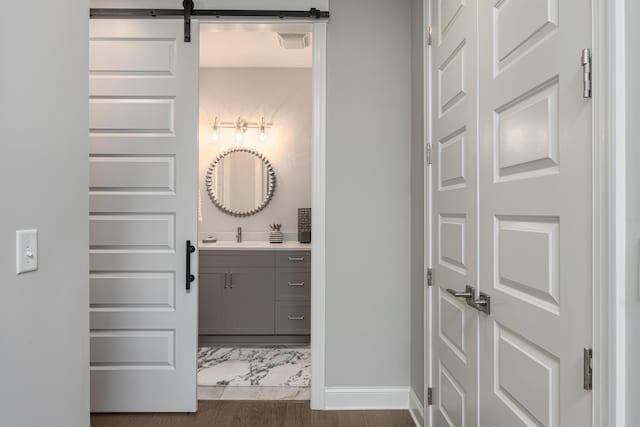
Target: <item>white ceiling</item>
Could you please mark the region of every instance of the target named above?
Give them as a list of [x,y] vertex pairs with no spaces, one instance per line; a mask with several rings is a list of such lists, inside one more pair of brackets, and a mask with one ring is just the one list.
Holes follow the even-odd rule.
[[240,68],[247,67],[261,67],[270,68],[274,67],[293,68],[306,68],[311,67],[312,60],[311,47],[299,50],[287,50],[279,46],[276,32],[262,32],[258,31],[246,32],[218,32],[202,32],[200,42],[200,67],[221,67],[225,68],[236,67]]

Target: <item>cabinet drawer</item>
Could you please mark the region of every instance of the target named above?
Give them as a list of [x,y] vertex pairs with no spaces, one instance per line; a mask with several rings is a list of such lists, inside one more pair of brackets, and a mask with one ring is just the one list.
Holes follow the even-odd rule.
[[300,271],[296,269],[279,268],[276,272],[276,298],[278,299],[309,300],[311,293],[311,273],[306,271]]
[[265,251],[209,251],[205,253],[200,252],[199,261],[199,265],[200,269],[215,268],[250,267],[274,267],[274,256],[273,252]]
[[310,334],[310,303],[306,302],[286,302],[280,301],[276,303],[276,334],[289,335],[306,335]]
[[312,268],[311,267],[311,253],[307,251],[292,251],[288,252],[278,252],[276,255],[276,267],[300,267],[308,269]]

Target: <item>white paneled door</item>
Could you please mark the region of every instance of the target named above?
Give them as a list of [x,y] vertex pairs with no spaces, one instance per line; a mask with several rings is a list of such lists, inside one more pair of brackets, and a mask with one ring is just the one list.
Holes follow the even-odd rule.
[[433,216],[432,222],[434,287],[432,292],[433,304],[432,382],[434,387],[433,417],[435,426],[476,426],[478,418],[477,386],[478,376],[477,357],[478,313],[467,306],[463,296],[454,296],[451,292],[464,292],[467,285],[477,286],[477,118],[476,1],[440,1],[433,1],[434,13],[432,64],[432,107],[433,139],[432,148],[434,169],[432,174]]
[[[97,412],[196,411],[197,282],[191,283],[191,291],[186,290],[187,240],[197,241],[198,141],[198,23],[192,25],[192,43],[184,43],[182,20],[92,20],[90,31],[90,159],[90,329],[91,411]],[[197,255],[192,254],[191,269],[197,271]]]
[[[567,426],[592,426],[592,395],[583,388],[583,349],[592,346],[592,108],[590,100],[583,98],[583,71],[580,52],[591,45],[591,3],[578,0],[436,0],[432,2],[433,20],[432,70],[433,176],[433,324],[432,383],[434,390],[433,425],[462,427]],[[469,305],[464,294],[452,295],[446,288],[462,293],[466,286],[472,286],[477,301],[480,291],[491,296],[489,315]]]
[[583,389],[583,349],[592,345],[592,114],[590,99],[583,99],[583,71],[580,59],[582,49],[591,46],[591,2],[582,0],[494,0],[480,2],[479,14],[480,38],[479,115],[480,119],[479,238],[480,289],[492,296],[491,315],[480,320],[480,426],[591,426],[591,393]]

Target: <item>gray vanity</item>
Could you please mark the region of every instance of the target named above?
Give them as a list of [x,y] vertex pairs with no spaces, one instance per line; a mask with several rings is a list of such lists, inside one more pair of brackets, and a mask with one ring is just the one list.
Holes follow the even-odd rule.
[[266,242],[248,242],[244,243],[223,243],[201,244],[199,248],[199,335],[310,335],[311,252],[310,245],[291,242],[280,244],[270,244]]

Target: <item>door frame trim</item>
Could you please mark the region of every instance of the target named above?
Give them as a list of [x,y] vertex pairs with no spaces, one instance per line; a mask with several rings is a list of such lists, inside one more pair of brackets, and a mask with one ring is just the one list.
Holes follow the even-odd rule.
[[325,377],[326,305],[325,301],[326,283],[326,105],[326,70],[327,38],[327,22],[312,23],[312,97],[313,101],[312,112],[313,116],[312,123],[312,221],[314,229],[313,234],[311,268],[311,388],[311,409],[322,410],[326,408]]
[[[433,268],[431,255],[432,251],[432,191],[431,187],[432,181],[432,167],[427,162],[427,152],[430,143],[433,151],[432,136],[431,97],[432,92],[431,81],[431,71],[432,61],[430,45],[423,43],[423,105],[424,115],[423,130],[424,134],[423,147],[423,157],[424,219],[424,230],[425,238],[423,244],[424,255],[423,282],[424,295],[423,336],[423,356],[424,360],[423,373],[423,393],[424,426],[431,426],[433,418],[433,406],[428,403],[428,391],[432,386],[432,342],[433,338],[432,327],[432,291],[427,279],[428,269]],[[431,26],[431,0],[423,0],[423,27]]]
[[593,405],[593,425],[625,425],[625,264],[625,217],[626,207],[625,126],[625,0],[593,0],[592,7],[593,35],[593,47],[595,66],[593,109],[593,323],[594,372]]

